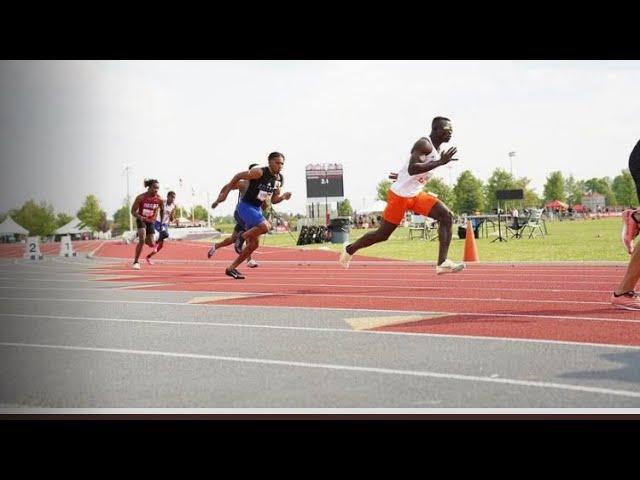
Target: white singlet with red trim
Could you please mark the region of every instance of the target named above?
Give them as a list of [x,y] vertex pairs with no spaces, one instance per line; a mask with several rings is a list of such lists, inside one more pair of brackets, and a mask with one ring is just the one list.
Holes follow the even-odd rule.
[[[408,169],[410,160],[407,160],[398,173],[398,179],[391,185],[390,189],[397,195],[401,197],[415,197],[422,191],[425,184],[433,174],[434,170],[414,175],[410,175]],[[433,145],[429,137],[422,137],[432,145],[432,152],[426,156],[426,161],[436,161],[440,159],[440,154]]]
[[164,209],[164,213],[161,224],[169,224],[170,222],[170,217],[176,206],[175,202],[171,204],[165,204]]

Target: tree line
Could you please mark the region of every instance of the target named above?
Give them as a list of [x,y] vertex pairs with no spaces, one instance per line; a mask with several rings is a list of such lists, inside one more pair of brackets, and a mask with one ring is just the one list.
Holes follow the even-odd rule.
[[[432,177],[425,185],[424,190],[434,193],[455,212],[489,211],[497,207],[496,191],[506,189],[524,189],[524,207],[542,207],[547,201],[558,200],[573,205],[582,203],[584,195],[589,192],[596,192],[604,195],[606,206],[637,206],[639,203],[633,179],[628,169],[623,169],[620,174],[612,179],[607,177],[576,180],[572,174],[565,178],[561,171],[553,171],[547,176],[541,197],[530,186],[531,180],[525,177],[516,178],[505,170],[497,168],[485,183],[468,170],[461,173],[452,187],[438,177]],[[46,202],[37,203],[32,198],[19,207],[0,214],[0,223],[9,215],[20,225],[29,230],[30,235],[49,236],[62,226],[71,221],[73,217],[64,212],[55,213],[53,206]],[[109,221],[96,196],[89,194],[76,214],[81,223],[95,231],[105,232],[111,229],[115,236],[129,229],[129,208],[124,199],[123,206],[114,213],[113,221]],[[200,205],[193,206],[193,211],[179,205],[176,208],[176,216],[201,221],[207,221],[207,207]],[[377,198],[386,201],[387,191],[392,184],[391,180],[384,179],[377,184]],[[348,199],[338,203],[338,214],[343,217],[352,215],[353,209]],[[501,208],[512,208],[521,204],[520,200],[505,202]]]
[[[35,236],[48,236],[53,235],[56,230],[73,220],[73,217],[64,212],[59,212],[56,214],[52,205],[46,202],[42,202],[38,203],[32,199],[29,199],[19,208],[12,209],[7,212],[0,214],[0,221],[4,221],[7,216],[11,216],[14,221],[29,231],[29,234]],[[97,198],[93,195],[89,195],[85,199],[81,207],[76,213],[83,226],[87,226],[93,230],[105,232],[109,230],[110,224],[107,219],[106,212],[101,209]]]
[[[7,216],[11,216],[15,222],[27,229],[30,235],[37,236],[52,236],[57,229],[72,221],[74,217],[64,212],[55,213],[53,205],[47,202],[38,203],[32,199],[28,199],[20,208],[15,208],[0,214],[0,222],[4,221]],[[106,212],[101,208],[99,201],[95,195],[87,195],[80,208],[76,213],[76,217],[80,220],[82,227],[86,226],[93,231],[105,232],[111,230],[114,235],[118,235],[123,232],[129,230],[129,221],[130,211],[125,199],[122,207],[113,214],[113,221],[108,220]],[[207,221],[207,208],[201,205],[196,205],[193,209],[194,220]],[[176,217],[192,218],[191,211],[183,207],[176,206]]]
[[[623,169],[621,174],[612,179],[610,177],[594,178],[586,180],[576,180],[572,174],[566,177],[559,171],[551,172],[546,178],[542,196],[530,187],[531,180],[525,177],[517,178],[505,170],[497,168],[485,183],[467,170],[459,175],[455,184],[451,187],[438,177],[432,177],[425,185],[424,190],[435,194],[454,211],[460,213],[478,211],[488,211],[497,208],[496,190],[522,189],[524,193],[524,200],[505,201],[501,208],[512,208],[523,203],[525,207],[541,207],[549,201],[558,200],[572,205],[581,204],[585,195],[589,192],[596,192],[605,196],[605,206],[623,206],[638,205],[638,199],[633,179],[628,169]],[[384,179],[377,184],[377,198],[386,201],[387,192],[393,181]]]

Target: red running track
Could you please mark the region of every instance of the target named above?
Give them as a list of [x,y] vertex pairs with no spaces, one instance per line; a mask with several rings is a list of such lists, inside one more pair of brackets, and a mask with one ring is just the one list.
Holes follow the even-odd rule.
[[[269,246],[267,241],[266,245],[261,245],[254,255],[255,260],[283,261],[298,260],[302,261],[335,260],[335,252],[323,250],[311,249],[305,247],[283,248]],[[167,242],[161,251],[154,258],[160,260],[200,261],[207,260],[207,254],[210,244],[196,241],[179,241],[175,242]],[[98,256],[104,257],[133,259],[135,252],[135,244],[125,245],[120,243],[110,242],[101,248]],[[231,262],[237,255],[231,245],[218,250],[215,255],[215,260],[227,260]],[[142,260],[152,250],[145,244],[141,256]],[[370,257],[366,257],[368,261],[384,261],[384,259]]]
[[254,257],[262,264],[256,269],[241,268],[248,278],[238,281],[224,275],[224,268],[235,256],[232,248],[220,249],[212,261],[205,261],[208,245],[195,242],[170,244],[155,257],[159,260],[175,260],[150,266],[143,263],[141,271],[132,270],[130,264],[134,245],[107,244],[100,249],[99,256],[125,258],[129,260],[93,268],[93,273],[106,280],[145,283],[139,287],[148,290],[194,291],[194,297],[206,292],[250,294],[246,297],[215,301],[217,305],[285,306],[290,307],[389,310],[413,312],[437,312],[443,315],[415,322],[383,327],[378,330],[566,341],[640,346],[640,313],[615,309],[609,303],[610,293],[624,273],[625,266],[517,264],[494,265],[470,264],[462,273],[437,276],[433,265],[369,258],[358,255],[349,270],[338,267],[336,252],[291,248],[261,247]]

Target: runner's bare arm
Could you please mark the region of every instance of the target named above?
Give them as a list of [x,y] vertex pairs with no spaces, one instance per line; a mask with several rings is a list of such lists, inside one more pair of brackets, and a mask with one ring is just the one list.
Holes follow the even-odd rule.
[[271,201],[272,204],[277,204],[284,200],[287,200],[291,198],[292,194],[291,192],[285,192],[284,194],[280,194],[280,189],[277,189],[272,196]]
[[241,172],[235,175],[229,183],[224,186],[221,190],[217,200],[212,203],[211,208],[214,209],[221,203],[225,201],[230,191],[239,187],[238,184],[239,181],[244,180],[251,181],[249,180],[257,179],[261,177],[263,172],[261,168],[255,168],[250,170]]
[[161,223],[164,218],[164,212],[165,200],[163,199],[160,203],[159,207],[160,213],[160,221]]
[[131,209],[131,213],[133,217],[140,220],[144,220],[144,219],[138,212],[139,206],[141,199],[142,195],[138,195],[135,199]]
[[433,150],[433,146],[424,139],[419,139],[412,149],[408,170],[410,175],[414,175],[427,172],[450,162],[457,150],[454,146],[441,154],[440,160],[434,161],[430,161],[426,160],[426,156],[430,154]]

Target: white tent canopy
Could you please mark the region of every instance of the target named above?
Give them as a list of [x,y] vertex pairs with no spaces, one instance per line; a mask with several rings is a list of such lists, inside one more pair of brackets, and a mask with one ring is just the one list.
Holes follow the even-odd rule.
[[18,224],[9,216],[7,216],[4,222],[0,223],[0,235],[18,234],[25,235],[29,234],[28,230],[27,230]]
[[82,222],[76,217],[68,223],[61,227],[57,229],[54,233],[57,235],[67,235],[87,233],[91,233],[92,231],[88,226],[81,227]]
[[386,207],[387,203],[386,202],[381,200],[377,200],[377,201],[370,205],[362,209],[356,211],[357,214],[367,214],[378,213],[383,212]]

